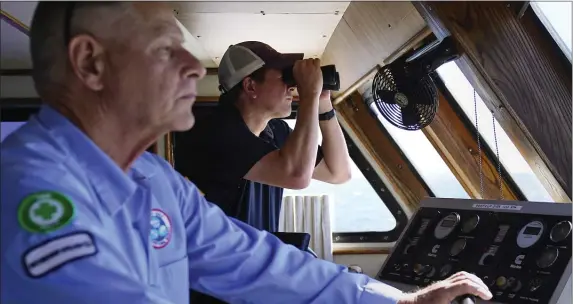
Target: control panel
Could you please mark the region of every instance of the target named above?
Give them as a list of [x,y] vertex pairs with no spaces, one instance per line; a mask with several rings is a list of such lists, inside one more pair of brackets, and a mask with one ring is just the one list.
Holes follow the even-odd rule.
[[[378,274],[376,278],[381,281],[405,291],[418,287],[422,287],[446,278],[458,271],[464,271],[475,274],[487,284],[494,297],[487,303],[571,303],[572,205],[564,203],[546,203],[430,198],[422,202],[420,208],[414,215]],[[479,299],[476,303],[486,303]]]

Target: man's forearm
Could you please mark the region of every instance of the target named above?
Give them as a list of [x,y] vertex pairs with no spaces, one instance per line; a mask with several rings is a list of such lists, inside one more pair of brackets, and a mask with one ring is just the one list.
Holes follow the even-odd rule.
[[281,155],[288,163],[289,172],[285,173],[298,177],[306,179],[310,181],[315,164],[318,145],[318,95],[313,99],[312,97],[301,99],[298,111],[296,123],[293,131],[288,137],[280,151]]
[[350,167],[350,160],[345,139],[340,126],[336,118],[333,118],[327,121],[320,121],[320,128],[322,136],[322,150],[325,164],[327,167],[330,175],[328,181],[332,183],[342,183],[348,180],[351,176]]

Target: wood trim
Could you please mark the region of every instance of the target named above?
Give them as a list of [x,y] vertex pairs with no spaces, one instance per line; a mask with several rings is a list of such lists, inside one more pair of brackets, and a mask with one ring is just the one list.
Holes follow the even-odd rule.
[[[482,199],[500,199],[499,177],[497,165],[497,160],[494,160],[485,153],[485,147],[482,146],[482,152],[483,196],[481,194],[481,189],[479,159],[477,140],[474,132],[467,128],[467,124],[454,109],[447,98],[438,90],[439,98],[439,106],[436,116],[430,125],[423,129],[423,132],[471,198]],[[509,200],[519,200],[524,198],[514,191],[514,185],[508,183],[502,176],[502,191],[504,199]]]
[[508,2],[412,2],[438,38],[450,35],[455,39],[464,54],[457,62],[462,71],[477,91],[502,127],[516,146],[554,200],[558,202],[570,202],[572,186],[571,172],[572,162],[572,151],[571,64],[563,54],[550,35],[539,21],[532,10],[527,10],[520,19]]
[[385,174],[389,183],[387,186],[391,187],[395,190],[398,200],[402,202],[406,205],[410,212],[417,210],[421,200],[430,196],[424,183],[420,180],[418,176],[410,167],[409,163],[403,156],[391,137],[382,130],[380,123],[371,113],[363,101],[361,96],[358,92],[354,92],[346,101],[334,106],[338,112],[345,120],[356,135],[359,140],[376,161],[376,165],[380,167]]
[[206,68],[206,75],[218,75],[218,68]]
[[392,249],[390,248],[347,248],[343,249],[337,249],[333,251],[333,255],[353,255],[372,254],[390,254],[390,253]]
[[349,3],[340,21],[333,32],[321,57],[321,65],[335,64],[340,76],[340,88],[339,92],[333,92],[333,96],[336,97],[347,90],[362,77],[378,64],[382,64],[384,60],[425,27],[424,21],[410,2],[362,1],[354,1]]

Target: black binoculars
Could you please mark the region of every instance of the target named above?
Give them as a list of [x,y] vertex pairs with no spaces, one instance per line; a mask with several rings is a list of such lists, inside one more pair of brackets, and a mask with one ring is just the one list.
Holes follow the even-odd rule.
[[[335,65],[327,65],[321,67],[322,74],[323,78],[323,90],[338,91],[340,88],[340,83],[339,74],[336,70]],[[282,70],[283,75],[283,80],[287,85],[291,86],[295,86],[297,85],[294,79],[293,72],[293,66],[291,66]]]

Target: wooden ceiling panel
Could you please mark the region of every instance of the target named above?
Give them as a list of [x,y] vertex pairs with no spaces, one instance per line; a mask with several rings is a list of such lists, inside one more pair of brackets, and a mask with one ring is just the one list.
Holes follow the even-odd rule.
[[252,40],[261,41],[268,44],[280,52],[289,53],[304,53],[306,58],[315,57],[320,58],[332,34],[340,20],[349,2],[282,2],[196,2],[175,4],[176,15],[179,20],[209,55],[217,66],[221,57],[230,45],[244,41]]
[[341,90],[335,96],[343,92],[355,82],[363,76],[377,64],[384,64],[385,59],[425,27],[425,22],[410,2],[351,2],[345,12],[341,21],[336,28],[322,56],[323,64],[336,64],[341,80]]

